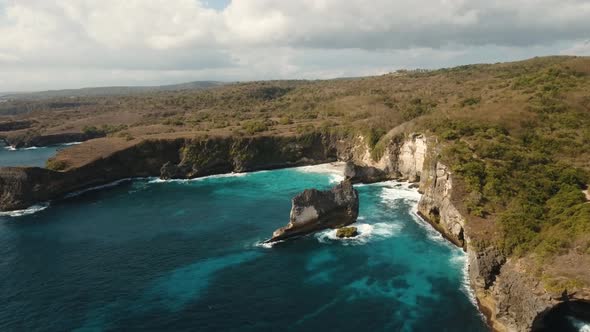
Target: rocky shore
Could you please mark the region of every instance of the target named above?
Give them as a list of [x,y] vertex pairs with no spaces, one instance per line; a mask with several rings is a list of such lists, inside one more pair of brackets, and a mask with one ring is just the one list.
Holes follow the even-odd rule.
[[[468,256],[470,282],[482,311],[487,316],[490,327],[496,331],[528,331],[543,325],[543,317],[547,317],[567,303],[590,300],[590,292],[555,294],[544,289],[540,279],[526,270],[526,258],[504,257],[494,245],[485,241],[494,230],[488,221],[469,218],[461,202],[461,191],[449,167],[440,161],[441,148],[435,137],[428,137],[422,134],[398,135],[390,137],[382,157],[377,161],[372,160],[368,149],[361,138],[353,140],[322,134],[309,134],[300,136],[232,137],[160,139],[144,140],[104,157],[93,160],[81,166],[60,171],[37,168],[0,168],[0,211],[22,209],[39,202],[56,199],[68,193],[130,177],[191,178],[229,172],[240,172],[324,163],[339,160],[355,162],[345,168],[351,182],[373,182],[388,179],[406,180],[418,184],[422,197],[418,205],[418,211],[428,222],[449,240],[466,251]],[[288,227],[272,237],[278,240],[283,236],[299,234]],[[301,197],[301,206],[305,206],[305,197],[319,194],[308,193]],[[295,224],[301,214],[295,213],[290,220]],[[355,213],[351,206],[350,216]]]

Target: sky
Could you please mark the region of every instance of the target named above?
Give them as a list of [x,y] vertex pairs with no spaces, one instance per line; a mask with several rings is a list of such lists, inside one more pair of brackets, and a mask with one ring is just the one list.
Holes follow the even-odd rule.
[[158,85],[200,80],[239,81],[277,79],[319,79],[382,74],[400,69],[439,68],[471,63],[492,63],[548,55],[590,55],[590,0],[268,0],[0,0],[0,91],[26,91],[116,85]]

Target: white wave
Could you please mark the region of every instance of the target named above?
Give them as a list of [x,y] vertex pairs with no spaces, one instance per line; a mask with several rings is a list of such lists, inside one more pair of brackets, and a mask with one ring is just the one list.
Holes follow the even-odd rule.
[[78,145],[83,143],[81,142],[68,142],[70,143],[66,143],[60,144],[66,146]]
[[[456,252],[451,258],[451,264],[457,266],[461,267],[462,273],[461,290],[468,298],[472,305],[478,308],[478,305],[474,290],[472,289],[469,274],[469,270],[468,255],[461,250],[457,248],[453,248]],[[483,318],[483,313],[480,312],[480,314]]]
[[113,182],[102,185],[92,187],[74,192],[68,194],[63,197],[65,198],[69,198],[77,196],[90,191],[93,191],[116,186],[124,182],[136,180],[147,179],[152,179],[150,178],[125,178],[123,179],[117,180]]
[[4,149],[11,151],[16,151],[17,149],[15,147],[11,146],[5,146]]
[[266,242],[262,241],[258,242],[253,246],[266,249],[270,249],[276,245],[276,244],[284,242],[285,241],[279,240],[281,241],[270,242]]
[[590,323],[581,321],[573,317],[568,316],[567,318],[572,324],[579,332],[590,332]]
[[384,202],[389,203],[397,204],[401,200],[405,200],[417,203],[420,199],[421,195],[416,189],[409,187],[413,184],[408,183],[392,181],[388,181],[384,182],[381,182],[373,185],[384,187],[382,191],[381,196]]
[[35,150],[41,148],[39,147],[34,146],[30,147],[24,148],[21,150]]
[[4,212],[0,212],[0,217],[2,216],[17,217],[29,215],[33,214],[40,211],[45,210],[48,206],[49,208],[49,203],[44,203],[40,204],[34,205],[22,210],[8,211]]
[[394,236],[399,233],[402,227],[398,224],[384,223],[376,223],[374,224],[354,224],[350,226],[356,227],[359,234],[355,237],[349,238],[340,238],[336,236],[337,230],[333,229],[328,230],[315,234],[316,239],[321,243],[330,243],[334,241],[338,241],[345,245],[363,245],[374,240],[380,240]]
[[333,162],[335,163],[330,163],[307,166],[305,166],[292,168],[296,171],[306,173],[311,173],[328,174],[330,177],[330,183],[338,183],[344,180],[344,170],[345,162]]
[[202,181],[208,179],[222,178],[237,177],[241,177],[246,176],[252,173],[267,172],[265,171],[261,171],[257,172],[250,172],[232,173],[228,173],[213,175],[194,178],[188,179],[171,179],[151,178],[149,183],[184,183],[198,181]]

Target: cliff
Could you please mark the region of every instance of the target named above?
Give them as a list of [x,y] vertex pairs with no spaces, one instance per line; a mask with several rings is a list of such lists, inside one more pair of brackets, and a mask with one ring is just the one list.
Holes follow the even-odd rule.
[[32,167],[26,168],[0,168],[0,212],[25,208],[39,202],[60,198],[68,193],[130,177],[190,178],[230,172],[242,172],[322,163],[335,161],[338,157],[338,148],[344,143],[333,137],[317,134],[283,137],[225,137],[209,138],[144,140],[104,157],[92,160],[78,167],[60,171]]
[[344,140],[338,137],[320,134],[310,134],[299,136],[223,137],[163,139],[144,140],[108,155],[61,172],[38,168],[0,168],[0,211],[25,208],[38,202],[59,198],[71,192],[129,177],[160,176],[164,178],[190,178],[221,173],[250,171],[329,162],[337,160],[353,161],[358,165],[374,168],[367,173],[357,167],[351,170],[356,174],[377,176],[381,179],[401,179],[419,183],[419,190],[423,195],[418,205],[418,212],[434,227],[453,243],[465,249],[468,255],[470,282],[481,308],[495,331],[527,331],[533,328],[541,330],[545,320],[556,312],[563,312],[564,304],[590,299],[587,293],[550,292],[544,288],[541,278],[530,271],[528,258],[507,258],[493,245],[494,225],[492,221],[468,216],[462,204],[463,192],[451,169],[440,160],[440,145],[435,138],[419,134],[388,136],[383,154],[377,162],[373,160],[362,140]]
[[494,237],[495,227],[494,221],[468,216],[462,204],[464,194],[461,188],[455,182],[451,169],[440,161],[441,148],[435,138],[414,134],[401,139],[393,139],[382,159],[375,164],[400,178],[419,183],[419,190],[423,194],[418,204],[418,213],[447,239],[467,252],[469,265],[468,270],[471,285],[482,311],[487,317],[491,328],[496,331],[519,331],[542,330],[545,323],[544,319],[559,307],[565,303],[585,303],[590,297],[586,294],[568,294],[566,289],[551,292],[544,288],[543,283],[539,276],[531,273],[530,258],[506,258],[490,240]]
[[73,142],[81,142],[96,138],[103,137],[106,135],[102,133],[91,133],[74,132],[70,133],[51,134],[43,135],[39,135],[32,133],[26,133],[19,135],[6,135],[2,138],[7,144],[17,148],[23,148],[37,146],[37,147],[54,145]]

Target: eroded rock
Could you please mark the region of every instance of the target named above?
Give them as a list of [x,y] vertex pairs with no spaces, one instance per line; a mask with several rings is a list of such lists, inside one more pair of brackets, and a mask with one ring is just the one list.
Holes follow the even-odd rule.
[[266,242],[273,242],[301,236],[305,235],[329,228],[334,229],[343,227],[351,224],[355,222],[358,216],[359,203],[358,192],[352,187],[352,181],[345,180],[329,190],[321,191],[314,189],[308,189],[296,196],[292,200],[292,206],[289,223],[285,226],[276,230],[271,238]]

